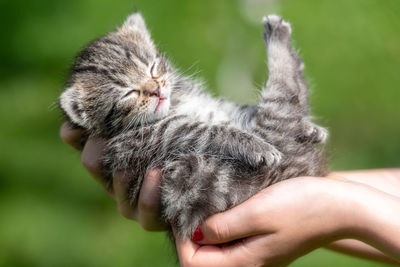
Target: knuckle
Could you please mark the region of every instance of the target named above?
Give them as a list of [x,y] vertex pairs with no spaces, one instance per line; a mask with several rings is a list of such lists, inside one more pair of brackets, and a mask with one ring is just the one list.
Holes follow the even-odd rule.
[[138,203],[138,210],[142,213],[150,214],[157,213],[158,213],[158,206],[155,202],[150,199],[146,197],[141,197]]
[[101,169],[101,163],[100,158],[90,156],[86,153],[82,153],[81,156],[81,161],[83,165],[89,172],[96,173]]
[[59,135],[62,140],[66,143],[69,144],[69,136],[70,138],[68,131],[66,129],[65,122],[60,128]]
[[186,255],[185,255],[180,258],[181,266],[184,267],[193,267],[196,265],[194,264],[193,263],[190,257]]
[[63,140],[63,142],[79,150],[83,149],[82,148],[82,140],[83,142],[85,136],[85,132],[83,129],[77,128],[78,129],[72,128],[69,124],[69,123],[65,122],[60,128],[59,134],[61,139]]
[[265,224],[265,212],[261,205],[258,207],[253,209],[247,214],[248,218],[248,227],[259,230],[263,229]]
[[153,229],[148,223],[140,221],[141,222],[139,222],[142,228],[146,231],[152,231]]
[[160,175],[160,170],[157,168],[153,169],[151,169],[146,175],[146,179],[149,180],[151,180],[153,183],[159,180],[161,173]]
[[211,234],[213,239],[218,240],[224,240],[228,235],[229,237],[229,228],[227,224],[219,222],[213,221],[208,226],[207,224],[208,229]]
[[149,221],[140,221],[140,224],[143,229],[147,231],[153,231],[157,229],[153,224],[148,222]]
[[129,219],[134,219],[133,217],[133,213],[130,208],[130,206],[126,203],[124,203],[118,202],[117,207],[119,212],[124,218]]

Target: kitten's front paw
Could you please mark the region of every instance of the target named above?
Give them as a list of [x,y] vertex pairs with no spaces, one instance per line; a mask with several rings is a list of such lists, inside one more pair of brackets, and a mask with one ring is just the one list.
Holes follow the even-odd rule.
[[278,165],[280,163],[283,156],[282,153],[273,146],[265,142],[261,142],[257,144],[256,143],[253,149],[253,153],[249,154],[248,162],[249,162],[252,167],[258,167],[261,165],[265,165],[269,167],[273,167]]
[[277,41],[284,42],[288,42],[290,38],[291,32],[291,28],[290,23],[287,22],[283,20],[280,16],[276,15],[270,15],[266,17],[263,17],[263,23],[265,30],[263,37],[266,44],[267,45],[272,42]]
[[283,155],[282,154],[282,153],[275,148],[273,148],[269,151],[264,151],[262,158],[263,164],[264,164],[270,167],[277,166],[281,161]]

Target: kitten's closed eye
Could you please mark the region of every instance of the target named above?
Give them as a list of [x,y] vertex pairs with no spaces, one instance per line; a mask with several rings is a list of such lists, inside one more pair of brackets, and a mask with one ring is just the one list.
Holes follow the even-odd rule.
[[132,89],[128,91],[123,97],[123,99],[127,97],[133,95],[131,94],[136,94],[136,96],[139,96],[140,94],[140,90],[136,89]]
[[152,78],[159,78],[155,76],[157,75],[155,75],[154,72],[155,63],[153,63],[150,69],[150,74]]

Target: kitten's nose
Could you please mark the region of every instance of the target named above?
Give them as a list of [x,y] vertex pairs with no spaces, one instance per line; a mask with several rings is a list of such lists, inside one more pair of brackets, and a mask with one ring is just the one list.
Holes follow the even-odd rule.
[[159,97],[160,95],[160,87],[158,83],[154,80],[148,80],[143,87],[143,91],[144,95],[155,96]]

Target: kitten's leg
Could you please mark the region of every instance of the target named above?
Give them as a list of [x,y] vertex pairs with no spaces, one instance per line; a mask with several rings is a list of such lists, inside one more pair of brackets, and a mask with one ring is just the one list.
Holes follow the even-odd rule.
[[250,179],[243,176],[237,176],[231,165],[218,159],[204,155],[190,154],[181,156],[178,160],[167,162],[163,170],[163,177],[161,187],[161,198],[163,214],[165,221],[173,225],[179,235],[184,238],[190,238],[196,227],[200,225],[206,218],[213,214],[224,211],[242,202],[261,189],[261,184],[266,179]]
[[[200,153],[224,159],[233,159],[241,161],[243,163],[255,168],[264,165],[271,167],[278,165],[282,157],[282,153],[272,145],[266,142],[260,138],[232,127],[214,125],[212,126],[208,126],[207,134],[197,139],[197,151]],[[194,147],[190,145],[186,145],[183,149],[185,151],[189,151]]]
[[141,161],[163,161],[166,156],[173,156],[190,153],[190,152],[208,155],[223,159],[234,159],[255,168],[262,166],[276,166],[280,162],[282,155],[275,147],[258,137],[233,127],[229,127],[225,125],[209,125],[204,123],[196,122],[189,123],[187,118],[180,118],[178,117],[165,120],[152,126],[142,128],[119,135],[110,140],[105,150],[105,162],[114,170],[128,169],[134,162]]
[[263,91],[258,113],[258,122],[263,127],[276,129],[282,126],[281,122],[285,122],[288,126],[301,124],[300,128],[304,129],[300,135],[302,141],[311,141],[315,143],[324,142],[327,136],[327,131],[311,122],[309,115],[308,96],[308,92],[307,85],[303,77],[303,70],[304,66],[302,61],[296,52],[291,46],[290,42],[291,30],[290,24],[282,20],[282,18],[276,15],[271,15],[263,19],[265,29],[264,38],[267,50],[268,60],[269,78],[266,87]]
[[324,128],[317,125],[313,123],[308,119],[304,119],[301,123],[302,129],[301,127],[301,132],[297,137],[297,141],[301,143],[307,142],[316,143],[324,143],[326,140],[328,136],[328,131]]
[[234,159],[255,168],[261,165],[272,166],[276,166],[281,161],[281,153],[272,145],[258,137],[233,127],[222,125],[210,125],[206,123],[198,122],[190,122],[191,118],[181,117],[177,119],[168,119],[158,124],[152,132],[156,134],[153,139],[153,146],[161,146],[162,150],[159,154],[186,154],[190,152],[205,154],[216,157],[228,159]]

